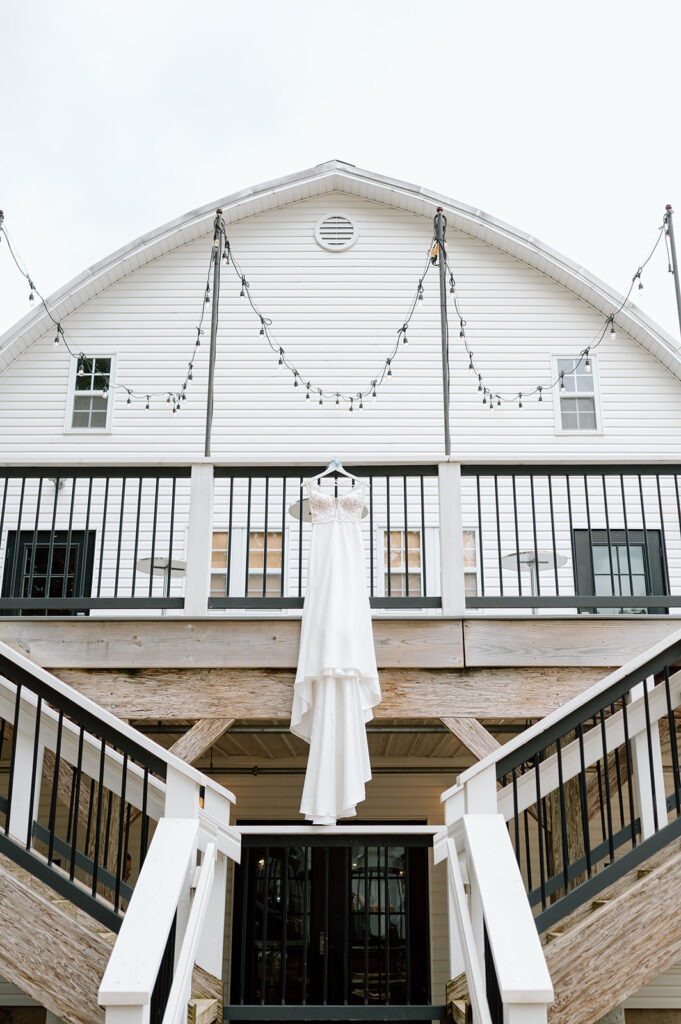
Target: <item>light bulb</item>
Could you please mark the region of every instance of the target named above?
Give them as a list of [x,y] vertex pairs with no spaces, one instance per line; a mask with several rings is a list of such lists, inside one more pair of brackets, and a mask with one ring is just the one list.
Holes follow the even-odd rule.
[[217,248],[219,247],[219,237],[217,236],[214,237],[213,246]]
[[28,300],[30,304],[34,303],[35,298],[33,290],[31,290],[29,295],[29,299]]
[[108,389],[105,384],[105,386],[102,390],[102,394],[101,392],[103,398],[106,398],[108,394]]
[[486,393],[483,393],[483,397],[482,404],[484,405],[488,404],[487,403]]
[[542,394],[542,388],[541,385],[538,389],[538,401],[541,403],[543,401]]
[[340,402],[339,401],[339,395],[337,395],[336,398],[336,406],[339,406]]
[[408,342],[407,334],[406,333],[406,329],[403,333],[403,337],[402,338],[403,344],[407,344]]
[[323,397],[320,392],[319,402],[318,403],[321,407],[323,404]]
[[167,404],[170,404],[171,402],[171,397],[169,394],[167,397]]
[[519,408],[522,408],[522,395],[520,392],[518,396],[519,400]]
[[58,346],[60,341],[59,334],[60,333],[57,333],[54,339],[54,345],[57,346]]
[[450,274],[450,294],[455,294],[455,282],[453,277],[454,276]]
[[245,292],[242,286],[239,297],[242,302],[245,297]]
[[309,401],[310,397],[309,384],[307,387],[306,396],[305,395],[307,401],[308,399]]
[[590,373],[592,372],[591,362],[590,359],[588,349],[586,353],[585,368],[585,370]]
[[264,336],[265,333],[264,324],[261,320],[261,327],[259,332],[260,336]]
[[469,355],[469,365],[468,369],[473,371],[473,356],[471,352]]
[[561,371],[560,376],[560,392],[564,394],[565,393],[567,389],[564,380],[564,371]]
[[497,396],[497,406],[500,407],[501,405],[501,400],[499,396]]
[[359,409],[361,410],[364,408],[363,403],[362,397],[360,395]]
[[478,376],[478,382],[479,380],[478,387],[477,391],[482,391],[482,385],[481,381],[482,379],[480,373]]
[[127,402],[126,401],[127,406],[130,406],[132,403],[130,393],[128,393]]
[[79,364],[78,372],[78,376],[81,377],[84,375],[84,369],[82,364]]
[[424,296],[422,284],[420,282],[419,284],[417,294],[417,300],[419,301],[423,301],[423,296]]
[[225,248],[222,253],[222,262],[225,266],[227,264],[228,260],[227,250]]
[[614,322],[615,321],[611,322],[610,336],[610,340],[614,341],[616,338],[616,331]]
[[353,400],[351,399],[350,401],[349,412],[352,413],[353,411]]
[[206,289],[205,297],[204,301],[207,306],[210,302],[210,294],[209,289]]
[[145,407],[145,410],[148,411],[150,407],[149,401],[149,397],[147,394],[147,399]]
[[298,379],[297,374],[294,374],[294,386],[296,389],[299,385],[298,384]]
[[375,401],[377,396],[375,384],[373,387],[371,398],[372,396],[372,401]]
[[389,383],[391,382],[392,378],[392,372],[390,367],[388,367],[387,374],[387,378]]
[[639,279],[638,288],[639,292],[643,290],[644,289],[644,285],[639,275]]

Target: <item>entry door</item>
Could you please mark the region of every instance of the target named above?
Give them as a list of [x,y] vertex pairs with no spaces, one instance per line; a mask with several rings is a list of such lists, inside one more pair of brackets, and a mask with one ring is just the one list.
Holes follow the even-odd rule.
[[280,846],[281,838],[272,837],[272,845],[245,846],[235,885],[231,1003],[245,1005],[397,1005],[430,1003],[427,850],[424,846],[374,845],[360,836],[349,846],[312,844]]

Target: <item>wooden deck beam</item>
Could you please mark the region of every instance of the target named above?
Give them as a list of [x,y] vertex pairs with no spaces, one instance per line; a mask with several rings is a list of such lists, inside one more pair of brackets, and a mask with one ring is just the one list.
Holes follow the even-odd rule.
[[[296,667],[300,632],[299,618],[219,618],[193,619],[170,615],[153,619],[103,618],[0,617],[0,639],[44,667],[93,669],[230,668],[291,669]],[[374,618],[373,628],[378,666],[384,669],[412,668],[441,669],[496,667],[617,667],[636,654],[672,633],[680,622],[675,616],[606,617],[585,615],[559,618],[541,615],[503,618],[477,617],[450,620],[442,617]]]

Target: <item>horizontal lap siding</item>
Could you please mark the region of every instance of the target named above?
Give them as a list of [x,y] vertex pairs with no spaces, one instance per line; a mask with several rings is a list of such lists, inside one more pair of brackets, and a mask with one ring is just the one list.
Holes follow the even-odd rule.
[[[263,312],[274,320],[273,330],[305,381],[334,390],[359,390],[380,372],[414,293],[431,235],[431,221],[342,194],[332,194],[279,208],[227,227],[231,243]],[[238,296],[239,281],[230,267],[224,268],[217,363],[213,453],[217,459],[248,462],[325,460],[335,453],[346,459],[435,459],[442,454],[441,375],[437,272],[430,273],[405,346],[401,346],[393,365],[394,378],[361,413],[305,401],[260,335],[258,321]],[[678,383],[651,356],[620,332],[616,341],[605,340],[598,352],[604,434],[556,436],[552,397],[491,411],[482,404],[452,317],[451,359],[453,451],[462,458],[591,458],[675,457],[681,437]],[[471,347],[488,386],[511,393],[546,380],[551,374],[551,355],[573,355],[595,340],[603,319],[575,295],[520,262],[464,234],[451,231],[448,250]],[[69,359],[50,333],[0,375],[0,448],[5,458],[39,460],[82,456],[97,459],[192,458],[202,454],[208,337],[204,337],[182,412],[174,418],[160,399],[147,414],[140,402],[127,409],[124,394],[116,393],[111,435],[64,434]],[[117,353],[117,379],[143,392],[178,388],[184,378],[202,302],[210,241],[208,237],[177,249],[138,269],[70,316],[65,326],[75,348],[90,354]],[[359,226],[359,241],[348,251],[329,254],[314,242],[313,227],[319,217],[332,210],[347,211]]]

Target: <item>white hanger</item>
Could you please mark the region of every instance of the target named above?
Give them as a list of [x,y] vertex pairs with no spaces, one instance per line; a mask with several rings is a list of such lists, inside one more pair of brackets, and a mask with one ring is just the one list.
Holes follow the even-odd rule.
[[350,479],[354,480],[358,479],[355,475],[345,470],[342,464],[338,458],[334,456],[328,465],[326,469],[312,478],[314,480],[318,480],[332,472],[336,472],[346,476]]

